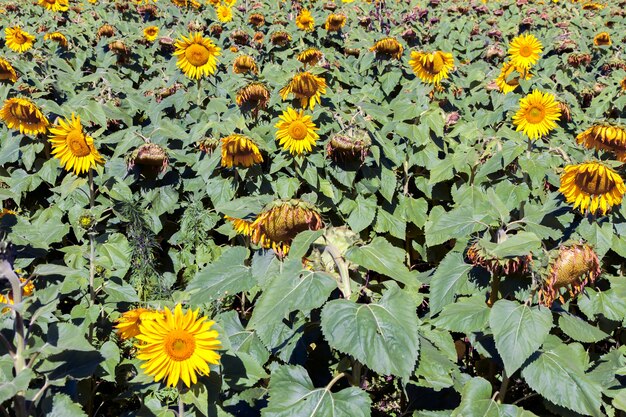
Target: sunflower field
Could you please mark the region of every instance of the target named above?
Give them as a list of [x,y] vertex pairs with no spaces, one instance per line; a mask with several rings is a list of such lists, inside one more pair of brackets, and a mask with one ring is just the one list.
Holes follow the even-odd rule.
[[0,0],[0,416],[101,417],[133,416],[184,417],[439,417],[626,416],[626,59],[626,0],[611,0]]

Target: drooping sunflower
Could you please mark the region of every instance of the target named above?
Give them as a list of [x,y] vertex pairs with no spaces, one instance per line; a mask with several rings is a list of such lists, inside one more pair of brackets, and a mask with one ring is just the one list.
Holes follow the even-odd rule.
[[511,57],[511,64],[520,69],[530,69],[531,66],[537,63],[543,48],[542,44],[534,35],[528,34],[525,34],[515,37],[512,41],[508,52]]
[[22,30],[19,25],[14,27],[7,27],[5,30],[6,45],[11,49],[19,53],[22,53],[32,48],[35,38],[34,36],[27,32]]
[[143,30],[143,34],[144,38],[145,39],[150,42],[153,42],[158,36],[159,32],[159,28],[156,26],[148,26]]
[[292,93],[296,99],[300,100],[300,104],[302,108],[306,108],[307,106],[312,110],[315,106],[315,104],[321,102],[321,95],[326,93],[326,83],[324,79],[313,74],[307,71],[303,71],[295,75],[286,86],[282,88],[279,92],[283,100],[286,100],[288,95]]
[[266,108],[270,99],[270,92],[264,84],[257,82],[252,82],[238,91],[236,95],[236,102],[243,112],[249,111],[255,115],[261,110]]
[[370,49],[370,51],[375,52],[377,57],[382,58],[392,57],[396,59],[400,59],[403,53],[404,49],[402,45],[393,37],[388,37],[380,40],[375,43]]
[[317,64],[323,57],[323,53],[319,49],[315,48],[309,48],[297,55],[297,60],[304,64],[306,66],[313,66]]
[[513,123],[517,126],[516,130],[521,131],[531,139],[536,139],[546,135],[552,130],[557,127],[556,123],[559,119],[561,114],[559,105],[554,96],[549,93],[543,93],[538,90],[534,91],[520,100],[520,108],[513,117]]
[[318,210],[312,205],[299,200],[278,200],[268,205],[257,217],[251,226],[252,230],[251,239],[254,244],[259,244],[265,248],[271,248],[281,257],[288,254],[292,240],[299,233],[305,230],[320,230],[324,225]]
[[588,2],[583,5],[583,10],[602,10],[605,6],[605,5],[600,3],[594,2]]
[[220,55],[220,48],[207,38],[203,38],[201,33],[197,32],[195,33],[190,33],[189,37],[181,36],[182,39],[177,40],[175,44],[176,49],[174,55],[178,57],[177,66],[183,71],[185,75],[193,79],[199,79],[203,76],[214,74],[217,67],[217,61],[216,57]]
[[254,141],[247,136],[236,134],[232,134],[221,139],[221,166],[231,168],[235,166],[247,167],[264,162],[263,158],[258,147]]
[[53,11],[67,11],[69,7],[68,2],[68,0],[39,0],[38,4],[45,7],[47,9]]
[[308,9],[302,9],[296,18],[296,24],[299,29],[309,32],[313,31],[315,28],[315,21],[313,17]]
[[619,174],[610,168],[598,162],[589,162],[581,164],[566,166],[560,180],[560,186],[559,190],[565,197],[567,202],[571,203],[583,213],[587,212],[594,214],[599,211],[604,215],[612,206],[619,205],[626,190],[623,180]]
[[451,53],[436,51],[432,53],[427,53],[419,51],[412,51],[409,63],[412,68],[414,73],[423,81],[427,83],[438,84],[442,81],[441,80],[448,77],[448,73],[454,68],[454,59]]
[[17,81],[17,74],[15,70],[11,64],[6,60],[4,58],[0,58],[0,81],[7,81],[13,83]]
[[116,325],[117,333],[120,339],[125,340],[135,337],[140,334],[139,326],[143,321],[150,320],[155,320],[157,316],[164,314],[157,310],[142,308],[137,308],[126,312],[118,319]]
[[49,121],[43,114],[36,104],[25,98],[10,98],[5,101],[3,106],[0,110],[0,117],[7,125],[11,129],[15,129],[20,131],[20,133],[32,135],[45,132],[49,125]]
[[224,216],[225,220],[230,221],[237,234],[248,236],[252,236],[252,225],[253,221],[245,219],[231,217],[229,216]]
[[[30,296],[34,293],[35,289],[34,283],[30,280],[31,279],[19,277],[22,289],[22,292],[23,296]],[[18,273],[18,269],[14,272]]]
[[65,170],[69,171],[73,170],[76,175],[86,172],[91,168],[95,168],[96,164],[104,165],[104,160],[95,147],[93,138],[84,133],[82,125],[80,121],[80,117],[72,113],[71,118],[67,119],[59,118],[56,125],[50,128],[49,140],[52,145],[52,153],[54,157],[60,160],[61,165]]
[[600,261],[593,249],[588,244],[575,243],[562,246],[551,253],[551,259],[548,266],[546,275],[538,292],[539,303],[550,308],[556,299],[560,299],[563,304],[565,301],[561,293],[564,288],[568,289],[571,297],[573,298],[580,294],[588,283],[593,283],[601,273]]
[[283,31],[277,31],[279,32],[275,32],[270,36],[270,40],[274,45],[279,46],[285,46],[290,43],[292,39],[291,35],[287,32]]
[[168,386],[175,387],[180,379],[188,387],[197,382],[197,374],[208,375],[210,371],[208,364],[219,364],[220,355],[215,351],[221,348],[218,331],[211,329],[215,322],[206,320],[206,317],[198,317],[199,310],[183,313],[181,305],[177,304],[173,312],[165,307],[164,316],[154,319],[139,323],[140,334],[136,338],[141,342],[136,345],[138,351],[137,358],[147,362],[141,365],[146,374],[153,376],[156,381],[164,380]]
[[218,19],[220,22],[224,23],[232,21],[233,17],[232,8],[225,5],[219,5],[216,10]]
[[276,138],[284,149],[289,151],[293,155],[301,155],[305,153],[311,152],[312,148],[320,136],[314,131],[318,130],[310,115],[305,115],[303,110],[297,111],[291,108],[287,108],[280,117],[280,121],[275,126],[278,130],[276,133]]
[[528,70],[522,69],[517,68],[509,62],[504,62],[501,71],[499,75],[495,81],[500,91],[506,94],[515,90],[519,86],[519,82],[520,78],[526,80],[532,79],[532,74]]
[[245,74],[249,72],[254,73],[254,74],[258,73],[258,69],[254,58],[248,55],[241,55],[236,57],[233,63],[233,71],[238,74]]
[[607,124],[600,124],[598,125],[594,125],[578,135],[577,136],[577,142],[590,149],[604,150],[609,151],[615,154],[617,161],[626,162],[626,127]]
[[66,37],[62,33],[58,32],[49,32],[51,33],[46,33],[44,36],[44,40],[50,40],[55,42],[61,47],[65,49],[68,47],[68,41]]
[[611,46],[612,44],[611,38],[609,33],[607,32],[601,32],[595,36],[593,42],[595,46]]
[[337,32],[341,30],[345,26],[346,20],[346,16],[343,14],[330,14],[327,18],[324,25],[325,29],[329,32]]
[[259,27],[265,24],[265,18],[262,14],[258,13],[254,13],[250,15],[248,20],[251,25],[258,28]]
[[623,91],[626,91],[626,76],[620,83],[620,85]]

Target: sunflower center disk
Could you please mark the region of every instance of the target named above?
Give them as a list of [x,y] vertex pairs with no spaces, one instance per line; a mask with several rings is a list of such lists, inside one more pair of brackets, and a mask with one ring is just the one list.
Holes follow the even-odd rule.
[[302,122],[298,120],[294,121],[290,123],[288,131],[289,131],[289,136],[294,140],[303,140],[307,135],[307,129],[306,125]]
[[524,45],[520,47],[519,51],[519,55],[526,58],[531,56],[533,51],[531,46],[529,45]]
[[172,330],[165,338],[164,344],[166,352],[170,358],[176,361],[182,361],[191,357],[195,350],[195,341],[192,335],[183,330]]
[[73,154],[78,157],[83,157],[89,155],[91,152],[83,134],[80,130],[76,129],[70,131],[67,135],[66,140],[67,145],[71,150]]
[[210,56],[209,52],[206,47],[198,44],[193,44],[186,48],[185,53],[186,58],[193,66],[200,67],[206,64],[209,60]]
[[429,73],[433,74],[437,74],[442,70],[444,66],[444,62],[440,54],[437,53],[432,57],[432,61],[429,59],[426,60],[426,65],[425,63],[424,67]]
[[26,43],[27,39],[22,33],[16,33],[14,36],[14,42],[21,45],[22,44]]
[[596,172],[591,173],[589,172],[582,172],[577,175],[575,181],[577,186],[589,195],[601,195],[610,192],[615,186],[615,184],[608,175],[600,175]]
[[539,107],[533,106],[527,112],[526,118],[528,122],[534,124],[539,123],[543,121],[545,116],[545,111],[543,108]]

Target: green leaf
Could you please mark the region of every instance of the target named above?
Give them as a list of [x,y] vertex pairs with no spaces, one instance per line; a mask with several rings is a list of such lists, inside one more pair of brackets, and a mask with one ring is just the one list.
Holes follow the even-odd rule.
[[293,416],[304,417],[370,417],[371,400],[366,392],[356,387],[350,387],[334,393],[330,389],[322,388],[315,388],[305,369],[299,366],[284,365],[274,371],[270,380],[268,406],[261,411],[261,417],[289,417]]
[[87,414],[83,410],[81,406],[73,402],[69,396],[65,394],[60,393],[56,393],[53,397],[52,411],[45,416],[48,417],[87,417]]
[[438,205],[431,212],[425,226],[426,241],[426,245],[430,247],[441,244],[451,239],[466,237],[473,233],[483,230],[487,227],[485,223],[489,221],[489,214],[474,213],[472,207],[464,207],[446,212]]
[[418,283],[417,278],[417,273],[409,271],[405,264],[406,251],[394,246],[385,239],[381,237],[376,237],[367,245],[356,247],[352,247],[347,250],[345,256],[347,260],[365,268],[385,275],[407,285],[414,285]]
[[545,398],[555,404],[585,415],[600,417],[604,415],[600,410],[602,393],[601,386],[596,382],[590,379],[585,373],[585,359],[586,353],[580,345],[570,345],[560,344],[553,348],[539,353],[537,357],[522,370],[522,376],[529,386]]
[[460,287],[467,281],[468,273],[472,265],[466,264],[462,254],[457,252],[451,252],[446,255],[437,268],[432,277],[430,285],[430,313],[431,317],[435,315],[443,309],[443,307],[454,302],[455,297],[458,292]]
[[321,318],[322,331],[331,347],[350,355],[381,375],[396,375],[408,380],[413,370],[417,358],[419,346],[418,329],[418,321],[415,310],[416,306],[412,298],[393,284],[384,294],[379,303],[358,304],[348,300],[334,300],[328,303],[322,311]]
[[505,369],[508,375],[512,375],[530,356],[540,348],[552,327],[552,315],[549,309],[538,307],[532,307],[512,301],[502,299],[496,302],[492,307],[489,321],[494,337],[497,350],[503,361]]
[[17,393],[21,391],[25,392],[28,388],[31,381],[35,376],[34,372],[29,368],[24,368],[14,379],[11,375],[12,380],[10,381],[0,383],[0,403],[3,403],[8,400],[14,397]]
[[486,380],[479,377],[474,377],[465,383],[462,392],[462,397],[461,404],[451,413],[451,417],[537,417],[532,413],[513,405],[500,404],[492,399],[492,388],[490,383]]
[[595,343],[605,339],[610,336],[596,327],[577,317],[566,312],[562,312],[559,321],[559,327],[563,332],[576,341],[587,343]]
[[289,256],[294,259],[300,258],[304,257],[309,249],[311,244],[316,241],[319,237],[323,235],[324,231],[323,230],[313,231],[308,230],[300,233],[294,238],[289,252]]
[[190,301],[193,304],[202,304],[215,299],[222,297],[226,294],[236,294],[243,291],[247,291],[255,285],[255,281],[250,271],[250,268],[244,265],[244,261],[248,256],[248,249],[237,246],[226,249],[216,261],[197,273],[187,287],[187,291],[191,294]]
[[376,214],[377,205],[375,197],[371,196],[366,199],[360,195],[355,200],[356,204],[354,209],[350,214],[347,220],[348,224],[354,232],[359,233],[370,225],[373,221]]
[[541,240],[533,233],[521,231],[514,235],[499,243],[483,242],[482,246],[488,250],[489,254],[496,258],[501,258],[523,256],[538,251],[541,247]]
[[456,302],[445,306],[439,315],[434,321],[435,326],[456,332],[469,333],[482,331],[487,327],[491,310],[487,305],[483,296],[475,296],[473,297],[460,299]]

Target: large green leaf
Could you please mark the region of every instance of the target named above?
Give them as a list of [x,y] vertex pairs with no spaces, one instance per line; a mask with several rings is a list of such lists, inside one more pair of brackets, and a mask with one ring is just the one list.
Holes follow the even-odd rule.
[[459,299],[457,302],[445,306],[439,315],[434,321],[436,326],[452,331],[466,333],[482,331],[487,327],[489,321],[490,309],[487,305],[483,296],[475,296],[475,297]]
[[598,342],[609,337],[609,335],[596,327],[577,317],[565,312],[561,314],[558,324],[561,330],[571,338],[579,342],[592,343]]
[[379,374],[387,375],[392,374],[408,379],[417,359],[419,345],[418,330],[418,319],[415,312],[415,303],[411,297],[394,284],[384,294],[379,303],[358,304],[348,300],[335,300],[328,303],[322,311],[321,320],[322,331],[331,347],[354,357]]
[[463,254],[456,252],[449,252],[441,262],[433,275],[430,285],[430,315],[433,316],[439,312],[447,305],[453,303],[456,295],[462,285],[467,281],[468,273],[473,266],[464,262]]
[[349,387],[337,392],[324,388],[315,388],[305,369],[299,366],[284,365],[274,371],[270,380],[268,406],[262,410],[261,417],[289,417],[293,416],[304,417],[367,417],[371,416],[370,407],[371,400],[365,391],[355,387]]
[[418,284],[417,278],[417,273],[409,271],[405,265],[405,260],[406,252],[403,250],[394,246],[385,239],[381,237],[375,237],[369,244],[362,246],[349,248],[346,252],[346,259],[358,265],[385,275],[407,285],[414,285]]
[[490,215],[482,213],[475,213],[472,207],[464,207],[446,212],[437,205],[438,210],[432,210],[427,221],[425,226],[426,246],[433,246],[441,244],[451,239],[467,237],[471,234],[478,231],[483,230],[487,227],[486,223],[490,221]]
[[552,315],[549,309],[538,307],[530,307],[515,301],[499,300],[492,307],[489,319],[490,325],[494,336],[496,347],[503,361],[506,372],[510,376],[535,352],[540,348],[552,326]]
[[461,404],[452,412],[451,417],[533,417],[535,414],[513,405],[501,404],[495,401],[492,397],[492,388],[490,383],[486,380],[479,377],[475,377],[466,382],[463,388]]

